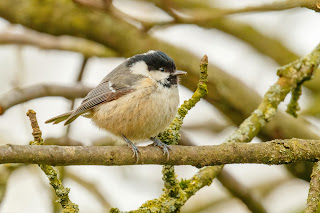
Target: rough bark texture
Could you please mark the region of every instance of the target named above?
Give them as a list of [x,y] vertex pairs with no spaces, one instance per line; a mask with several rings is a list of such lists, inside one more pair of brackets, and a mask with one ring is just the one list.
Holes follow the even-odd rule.
[[[283,164],[293,163],[299,161],[315,161],[320,158],[320,141],[314,140],[289,139],[287,140],[277,140],[265,143],[255,144],[232,143],[213,146],[170,146],[170,157],[168,161],[163,154],[162,150],[157,147],[148,146],[139,148],[141,155],[138,164],[156,164],[179,165],[191,165],[199,167],[217,165],[239,163]],[[59,165],[63,166],[68,165],[134,165],[136,160],[132,155],[132,150],[125,146],[99,146],[95,147],[89,146],[55,146],[45,145],[39,146],[17,145],[0,146],[0,163],[21,163],[40,164]]]

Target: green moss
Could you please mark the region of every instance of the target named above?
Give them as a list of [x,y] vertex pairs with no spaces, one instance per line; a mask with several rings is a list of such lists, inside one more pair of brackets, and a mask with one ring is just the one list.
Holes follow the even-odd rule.
[[[54,167],[47,165],[40,164],[39,166],[46,175],[48,177],[50,184],[53,188],[57,197],[58,197],[58,201],[61,205],[63,209],[62,213],[75,213],[79,212],[79,206],[71,202],[68,195],[70,191],[70,189],[64,187],[58,177],[58,174]],[[28,110],[27,115],[30,118],[31,126],[33,130],[32,134],[35,140],[30,142],[31,145],[43,145],[42,133],[40,129],[37,121],[36,114],[33,110]]]
[[300,84],[295,88],[294,88],[292,92],[292,96],[289,104],[288,104],[286,112],[291,115],[295,117],[298,117],[297,111],[301,110],[300,109],[298,102],[299,98],[300,97],[302,93],[302,89],[301,88],[302,84]]
[[190,180],[186,179],[181,179],[181,182],[180,180],[179,185],[182,190],[186,189],[189,185],[190,184]]

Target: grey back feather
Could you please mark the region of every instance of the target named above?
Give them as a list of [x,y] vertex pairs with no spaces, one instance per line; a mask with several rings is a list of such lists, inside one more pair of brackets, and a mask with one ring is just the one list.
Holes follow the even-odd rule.
[[82,114],[87,112],[92,109],[96,106],[102,103],[109,102],[119,98],[120,97],[133,91],[135,83],[144,78],[144,76],[138,75],[133,74],[126,68],[125,61],[116,68],[103,79],[97,87],[90,91],[84,99],[79,107],[73,111],[71,115],[66,119],[65,125],[69,124]]

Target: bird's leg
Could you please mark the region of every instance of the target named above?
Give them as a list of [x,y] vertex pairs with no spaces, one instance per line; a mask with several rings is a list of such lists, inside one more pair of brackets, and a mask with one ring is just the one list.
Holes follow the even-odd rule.
[[131,156],[136,158],[136,163],[138,162],[139,158],[140,151],[139,150],[132,142],[123,135],[122,136],[123,138],[128,145],[132,150],[133,152],[133,156]]
[[149,139],[153,141],[153,145],[156,146],[160,147],[163,151],[163,155],[167,155],[167,161],[169,158],[169,150],[171,150],[171,148],[167,145],[161,141],[156,137],[152,137]]

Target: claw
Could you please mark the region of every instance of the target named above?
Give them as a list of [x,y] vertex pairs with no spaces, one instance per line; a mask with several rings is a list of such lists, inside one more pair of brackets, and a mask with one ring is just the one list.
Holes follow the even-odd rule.
[[132,150],[133,152],[133,156],[131,157],[136,158],[136,164],[139,160],[139,157],[140,153],[139,149],[128,139],[123,135],[122,136],[123,138],[127,144]]
[[153,141],[153,145],[159,147],[163,150],[163,155],[167,155],[167,162],[169,159],[169,150],[171,150],[171,148],[166,144],[161,141],[158,138],[154,137],[149,138]]

